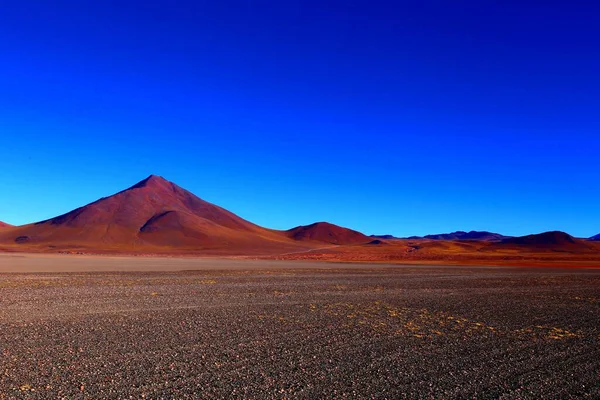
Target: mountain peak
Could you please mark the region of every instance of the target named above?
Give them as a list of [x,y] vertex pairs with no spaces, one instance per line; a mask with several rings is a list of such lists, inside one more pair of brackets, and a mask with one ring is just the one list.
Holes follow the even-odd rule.
[[157,184],[170,183],[170,182],[161,176],[152,174],[146,178],[139,183],[144,183],[145,185],[152,184]]
[[161,176],[155,175],[150,175],[148,177],[129,188],[129,189],[133,189],[147,187],[162,187],[170,185],[172,185],[173,184]]

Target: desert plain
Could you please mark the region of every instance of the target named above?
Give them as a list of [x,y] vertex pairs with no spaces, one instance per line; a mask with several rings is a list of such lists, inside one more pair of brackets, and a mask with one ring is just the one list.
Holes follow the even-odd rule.
[[550,268],[331,263],[312,261],[286,261],[225,258],[145,257],[0,253],[0,399],[201,398],[312,399],[316,398],[415,399],[460,398],[544,399],[600,398],[600,270],[592,268]]

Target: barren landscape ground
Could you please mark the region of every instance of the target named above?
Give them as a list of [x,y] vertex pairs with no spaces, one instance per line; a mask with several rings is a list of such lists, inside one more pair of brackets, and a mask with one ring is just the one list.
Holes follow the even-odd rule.
[[578,269],[340,264],[312,262],[220,259],[67,256],[0,254],[0,398],[367,398],[484,398],[525,399],[600,398],[600,269]]

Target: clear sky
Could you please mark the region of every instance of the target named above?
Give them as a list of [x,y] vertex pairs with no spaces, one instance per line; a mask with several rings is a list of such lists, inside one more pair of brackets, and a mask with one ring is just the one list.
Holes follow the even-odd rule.
[[593,1],[201,1],[3,1],[0,17],[0,221],[22,224],[52,217],[130,186],[150,174],[159,175],[262,226],[281,229],[324,220],[373,234],[417,235],[458,230],[487,230],[516,235],[557,229],[585,237],[600,233],[600,23],[600,6]]

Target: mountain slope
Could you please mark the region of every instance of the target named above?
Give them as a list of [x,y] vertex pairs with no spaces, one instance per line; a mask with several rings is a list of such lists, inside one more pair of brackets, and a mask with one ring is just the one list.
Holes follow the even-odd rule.
[[42,246],[101,249],[162,249],[167,250],[171,248],[195,250],[208,250],[225,249],[234,253],[241,253],[298,249],[300,244],[293,242],[281,233],[260,227],[222,208],[201,199],[184,189],[158,176],[151,176],[125,190],[54,218],[11,230],[10,235],[0,233],[0,241],[10,241],[29,246]]
[[5,228],[13,227],[12,225],[5,223],[1,221],[0,222],[0,229]]
[[588,239],[591,240],[596,241],[600,241],[600,234],[593,236],[590,238]]
[[319,222],[304,226],[299,226],[286,231],[286,235],[294,240],[303,241],[309,241],[341,245],[347,245],[365,243],[369,242],[373,239],[355,230],[353,230],[325,222]]

